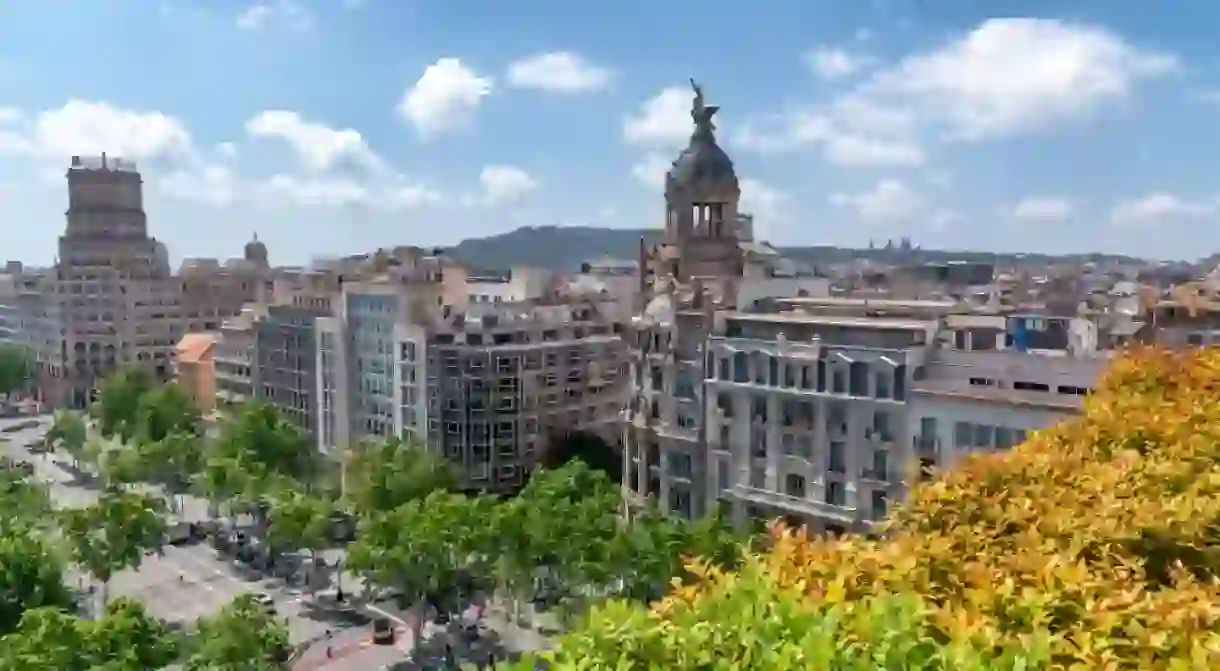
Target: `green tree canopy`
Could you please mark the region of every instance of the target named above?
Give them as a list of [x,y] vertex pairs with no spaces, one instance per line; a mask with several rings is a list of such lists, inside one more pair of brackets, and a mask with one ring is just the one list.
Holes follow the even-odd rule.
[[15,629],[26,611],[42,607],[71,609],[73,605],[72,598],[64,583],[63,558],[54,553],[41,534],[30,533],[25,529],[9,527],[0,532],[0,637]]
[[277,475],[290,478],[308,486],[312,486],[323,461],[308,437],[300,428],[283,418],[275,407],[266,403],[256,401],[245,404],[237,414],[224,423],[215,446],[217,455],[235,460],[256,479]]
[[4,396],[21,390],[27,387],[36,372],[36,362],[29,348],[22,345],[3,343],[0,347],[0,396]]
[[137,421],[141,397],[157,387],[155,380],[149,372],[139,368],[129,368],[121,370],[102,380],[98,389],[98,398],[90,410],[97,419],[100,432],[107,437],[119,436],[124,442],[132,441],[139,426]]
[[72,554],[73,561],[105,586],[114,574],[124,569],[138,567],[147,553],[160,547],[164,541],[166,526],[162,514],[164,505],[160,500],[130,492],[109,488],[103,491],[95,505],[85,508],[60,511],[60,527]]
[[325,499],[308,495],[295,489],[285,488],[271,497],[267,532],[267,536],[270,546],[280,551],[292,551],[303,548],[314,551],[324,548],[330,541],[331,516],[335,511],[333,504]]
[[425,498],[434,491],[456,489],[458,478],[453,467],[441,456],[414,444],[396,439],[360,441],[351,447],[345,478],[346,496],[360,514],[393,510],[408,502]]
[[179,637],[158,620],[148,615],[139,603],[125,599],[118,599],[109,605],[105,616],[97,620],[83,620],[57,608],[45,607],[28,611],[15,631],[0,638],[0,658],[6,671],[144,671],[163,668],[177,661],[179,654]]
[[276,671],[287,670],[290,651],[289,637],[286,625],[248,595],[236,599],[215,616],[201,620],[190,642],[190,652],[184,667],[190,671],[215,671],[219,669],[240,669],[244,671]]
[[172,434],[198,435],[201,419],[200,413],[187,394],[175,382],[156,386],[140,395],[133,417],[135,439],[139,442],[155,443],[163,440]]
[[63,449],[76,460],[80,460],[83,456],[83,450],[88,435],[86,423],[80,413],[69,410],[56,410],[53,416],[53,422],[44,439],[52,446]]

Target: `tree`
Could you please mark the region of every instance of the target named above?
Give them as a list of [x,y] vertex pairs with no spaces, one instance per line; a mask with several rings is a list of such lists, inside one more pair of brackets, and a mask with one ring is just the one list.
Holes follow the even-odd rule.
[[113,575],[121,570],[138,567],[145,554],[161,547],[164,541],[166,528],[162,502],[153,498],[108,487],[94,505],[87,508],[60,511],[60,524],[63,536],[71,551],[74,562],[101,583],[103,604],[106,599],[106,587]]
[[395,439],[361,441],[352,446],[345,475],[345,494],[360,515],[393,510],[410,501],[423,499],[435,491],[456,489],[458,480],[453,467],[441,456],[416,445]]
[[217,454],[234,459],[256,479],[278,474],[293,479],[308,487],[312,485],[319,472],[322,460],[307,436],[300,428],[283,418],[274,406],[261,402],[251,402],[244,405],[240,412],[223,424],[216,446]]
[[18,529],[22,532],[44,524],[51,509],[51,501],[46,487],[41,484],[29,482],[18,472],[11,470],[2,470],[0,474],[0,511],[5,511],[0,517],[0,530]]
[[109,605],[104,617],[97,620],[83,620],[55,607],[44,607],[28,611],[14,632],[0,638],[0,656],[7,671],[42,671],[48,669],[60,671],[143,671],[165,667],[177,661],[179,654],[179,639],[165,624],[149,615],[139,603],[125,599],[119,599]]
[[64,449],[72,458],[74,462],[78,462],[84,457],[84,447],[88,436],[87,427],[83,418],[79,413],[69,410],[57,410],[53,417],[53,422],[44,439],[51,446]]
[[24,529],[9,527],[0,532],[0,637],[15,629],[26,611],[42,607],[70,609],[73,604],[71,595],[64,585],[63,560],[53,552],[50,546],[40,534],[33,534]]
[[142,480],[164,486],[170,492],[177,494],[184,492],[193,480],[205,467],[207,455],[204,441],[197,434],[187,431],[179,430],[170,433],[154,441],[145,440],[137,443],[132,451],[142,465]]
[[135,435],[137,428],[137,413],[142,396],[156,387],[156,382],[147,371],[137,368],[123,369],[102,380],[98,389],[98,397],[90,411],[98,421],[99,428],[103,436],[110,437],[118,436],[123,442],[129,442]]
[[1220,516],[1220,405],[1208,401],[1220,386],[1220,350],[1201,348],[1188,351],[1135,350],[1118,359],[1086,403],[1081,417],[1034,434],[1028,442],[1004,453],[969,456],[913,491],[882,525],[883,534],[835,539],[811,538],[775,524],[767,551],[746,556],[739,570],[727,573],[694,561],[689,570],[700,578],[647,610],[618,601],[597,609],[553,652],[551,669],[630,668],[702,669],[728,659],[751,669],[1017,669],[1092,668],[1156,670],[1220,668],[1220,539],[1214,527]]
[[134,425],[134,438],[139,442],[155,443],[163,440],[172,434],[198,435],[201,421],[201,414],[188,395],[175,383],[167,383],[159,386],[145,392],[139,396],[133,419]]
[[[458,575],[475,568],[489,557],[493,535],[489,522],[494,504],[491,499],[438,491],[421,500],[413,500],[391,511],[372,514],[361,519],[356,542],[347,550],[347,568],[364,576],[369,583],[397,588],[402,596],[403,606],[418,609],[425,603],[451,591],[458,583]],[[419,640],[423,619],[422,611],[412,617],[415,640]]]
[[316,551],[325,547],[330,541],[331,518],[335,509],[329,501],[309,495],[294,489],[284,489],[271,498],[267,531],[267,539],[271,547],[276,551],[295,550],[302,548],[309,549],[312,558]]
[[200,472],[194,479],[195,488],[201,496],[209,501],[213,514],[233,514],[245,500],[239,500],[252,487],[252,477],[236,457],[214,454],[207,457]]
[[251,671],[277,671],[289,669],[288,659],[291,651],[287,627],[247,594],[236,599],[215,616],[201,620],[190,642],[190,653],[184,667],[190,671],[214,671],[220,669],[239,669]]
[[622,483],[622,452],[612,446],[597,434],[584,431],[571,431],[550,436],[547,446],[540,461],[542,467],[549,470],[556,470],[578,459],[594,470],[600,471],[606,475],[609,480],[615,483]]
[[2,343],[0,347],[0,397],[6,397],[15,392],[25,389],[29,384],[36,372],[36,365],[35,360],[28,347],[16,344]]

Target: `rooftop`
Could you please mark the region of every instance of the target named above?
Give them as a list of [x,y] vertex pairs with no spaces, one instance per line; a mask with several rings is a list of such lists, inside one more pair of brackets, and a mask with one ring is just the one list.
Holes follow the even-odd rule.
[[727,312],[722,314],[726,319],[742,321],[807,324],[882,330],[901,330],[924,331],[933,326],[935,322],[921,320],[827,315],[814,315],[791,312],[779,313],[759,313]]

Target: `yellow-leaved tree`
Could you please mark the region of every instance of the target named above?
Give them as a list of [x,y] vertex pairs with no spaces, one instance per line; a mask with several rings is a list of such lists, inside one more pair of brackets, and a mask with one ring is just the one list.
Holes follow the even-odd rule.
[[613,602],[597,608],[547,656],[554,669],[751,669],[776,671],[858,669],[998,671],[1023,669],[1220,670],[1220,349],[1181,352],[1147,349],[1129,352],[1115,362],[1079,417],[1033,435],[1028,442],[1006,453],[966,458],[935,480],[915,489],[908,503],[893,512],[884,538],[811,539],[777,526],[773,545],[730,575],[691,565],[699,580],[646,609]]

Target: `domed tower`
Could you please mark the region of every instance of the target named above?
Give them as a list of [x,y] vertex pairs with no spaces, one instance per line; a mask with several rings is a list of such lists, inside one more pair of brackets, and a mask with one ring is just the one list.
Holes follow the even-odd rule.
[[269,266],[268,259],[268,251],[266,245],[262,242],[258,240],[257,234],[254,234],[252,240],[245,245],[244,252],[244,256],[245,260],[260,268],[266,268]]
[[691,114],[694,124],[688,147],[681,153],[665,178],[666,220],[664,241],[673,251],[666,255],[671,261],[670,273],[679,281],[686,282],[692,277],[739,277],[742,272],[742,256],[736,227],[740,189],[732,160],[717,143],[712,119],[720,107],[705,104],[702,88],[691,79],[694,96]]

